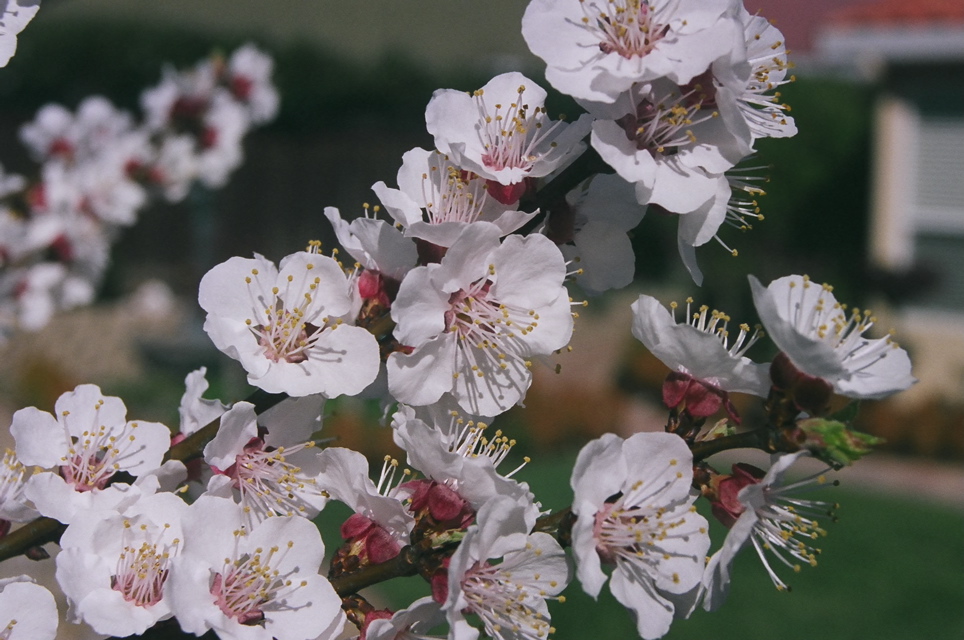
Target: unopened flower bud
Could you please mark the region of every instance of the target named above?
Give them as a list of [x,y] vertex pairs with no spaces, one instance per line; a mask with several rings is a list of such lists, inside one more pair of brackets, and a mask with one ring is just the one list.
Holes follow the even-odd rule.
[[715,496],[710,498],[714,516],[725,526],[730,528],[745,510],[745,506],[738,499],[739,492],[746,486],[759,483],[765,475],[765,471],[745,463],[739,463],[732,466],[732,475],[721,475],[714,479],[715,489]]

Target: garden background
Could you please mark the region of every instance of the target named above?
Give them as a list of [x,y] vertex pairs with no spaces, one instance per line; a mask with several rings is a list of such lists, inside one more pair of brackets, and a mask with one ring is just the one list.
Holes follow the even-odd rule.
[[[959,176],[944,199],[961,218],[960,232],[918,231],[910,261],[889,261],[880,239],[881,112],[894,96],[921,107],[921,120],[947,123],[964,122],[964,87],[947,79],[964,70],[964,51],[910,61],[881,52],[876,63],[839,47],[847,28],[924,29],[905,14],[880,22],[891,2],[880,0],[824,12],[825,1],[809,3],[806,18],[791,12],[782,25],[797,65],[798,79],[783,90],[801,132],[791,140],[762,140],[759,164],[773,166],[761,207],[766,218],[751,231],[723,234],[740,257],[709,244],[698,251],[706,280],[697,290],[676,255],[676,221],[650,213],[636,232],[637,290],[592,300],[577,324],[573,353],[560,374],[539,371],[524,414],[514,411],[497,422],[534,461],[521,473],[549,509],[564,506],[570,494],[567,473],[579,445],[601,433],[659,429],[664,416],[657,399],[665,368],[629,336],[629,304],[642,289],[679,300],[689,295],[736,318],[753,318],[746,273],[768,280],[794,272],[834,284],[837,298],[877,310],[885,330],[892,324],[923,382],[911,392],[886,403],[864,403],[861,428],[888,439],[880,453],[841,474],[839,523],[831,525],[819,567],[794,576],[792,594],[776,593],[751,552],[740,559],[730,599],[722,611],[675,625],[668,638],[893,638],[957,639],[964,634],[964,294],[957,290],[964,264],[963,150],[941,161]],[[275,122],[248,135],[245,163],[216,194],[197,190],[179,205],[157,205],[121,236],[97,306],[63,315],[37,334],[18,334],[0,353],[0,417],[5,424],[20,406],[51,408],[57,395],[87,381],[125,399],[131,416],[173,424],[186,372],[207,365],[214,395],[230,402],[248,394],[241,371],[207,342],[194,298],[203,271],[230,256],[257,252],[275,260],[315,239],[336,246],[322,208],[337,205],[345,216],[360,214],[376,180],[392,184],[404,150],[432,144],[424,125],[424,109],[435,88],[476,89],[497,73],[516,68],[544,85],[541,63],[527,52],[518,29],[524,4],[518,0],[336,3],[331,2],[224,0],[139,2],[135,0],[44,0],[40,13],[20,37],[18,53],[0,75],[0,161],[9,172],[28,172],[31,165],[17,138],[17,129],[48,101],[74,108],[83,98],[97,93],[136,113],[140,91],[158,81],[163,64],[186,67],[215,50],[226,53],[251,40],[273,55],[282,108]],[[568,602],[552,609],[558,640],[587,636],[634,637],[633,624],[607,594],[600,609],[589,609],[584,596],[571,588]],[[328,403],[326,430],[343,444],[378,457],[395,450],[375,408],[352,400]],[[934,329],[914,330],[912,320],[925,312],[948,319],[952,341],[933,344]],[[556,95],[548,112],[575,114],[579,107]],[[934,349],[959,356],[943,354],[942,364],[927,364]],[[329,531],[324,540],[334,546],[338,531]]]

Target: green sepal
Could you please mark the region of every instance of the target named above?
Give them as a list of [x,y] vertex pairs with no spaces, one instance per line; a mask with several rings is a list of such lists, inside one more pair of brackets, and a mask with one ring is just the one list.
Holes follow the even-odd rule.
[[712,440],[733,435],[736,433],[736,426],[729,423],[728,418],[723,418],[714,424],[712,428],[699,440],[704,441]]
[[438,549],[448,545],[456,545],[461,542],[465,535],[465,531],[452,529],[442,532],[434,533],[430,535],[431,541],[431,548]]
[[798,426],[806,436],[804,447],[810,450],[813,456],[838,469],[851,464],[873,450],[873,446],[884,442],[884,439],[850,429],[843,423],[836,420],[817,418],[810,418],[799,422]]

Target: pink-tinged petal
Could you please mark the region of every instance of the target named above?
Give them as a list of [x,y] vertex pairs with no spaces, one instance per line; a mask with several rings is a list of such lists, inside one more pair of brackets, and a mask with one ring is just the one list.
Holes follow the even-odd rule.
[[271,517],[258,524],[247,536],[245,544],[250,549],[279,547],[280,550],[271,566],[283,574],[294,571],[306,574],[317,574],[324,558],[325,548],[317,527],[308,519],[301,517]]
[[[304,314],[304,320],[321,325],[317,320],[323,316],[339,317],[347,313],[350,309],[349,288],[346,276],[336,261],[328,256],[306,252],[298,252],[284,257],[279,266],[277,284],[286,309],[290,311],[300,309]],[[306,307],[305,301],[309,294],[311,298]]]
[[657,162],[653,181],[651,186],[641,183],[636,184],[636,193],[638,201],[659,205],[671,212],[685,214],[698,210],[715,197],[719,176],[707,173],[700,169],[687,168],[674,158],[670,157]]
[[189,435],[221,416],[226,411],[227,406],[217,400],[203,399],[203,395],[210,385],[206,379],[206,368],[202,367],[188,374],[185,380],[185,391],[182,396],[179,408],[180,426],[180,434]]
[[[632,466],[623,489],[627,490],[638,481],[650,486],[656,482],[669,484],[661,494],[661,498],[667,503],[677,500],[685,500],[689,495],[692,476],[692,454],[683,439],[673,433],[658,433],[635,434],[626,440],[623,447],[623,453],[627,461],[639,461]],[[656,461],[668,460],[670,466],[677,469],[678,473],[667,475],[662,467],[656,464],[645,464],[640,461]]]
[[401,231],[381,220],[365,218],[358,218],[351,223],[351,231],[365,255],[371,258],[359,261],[367,268],[376,270],[390,278],[400,280],[416,265],[418,258],[415,244],[403,235]]
[[[241,507],[229,499],[210,496],[202,496],[191,505],[182,523],[185,539],[185,546],[182,553],[188,554],[213,566],[223,563],[225,549],[231,548],[235,539],[233,532],[245,526],[244,514]],[[218,527],[212,527],[211,522],[218,522]]]
[[507,210],[491,221],[494,224],[499,228],[503,236],[507,235],[517,230],[538,215],[539,211],[529,212],[514,210]]
[[500,246],[499,239],[501,235],[500,229],[492,223],[484,222],[476,222],[466,227],[441,262],[440,268],[433,273],[433,282],[440,291],[446,293],[454,293],[488,274],[488,267],[492,253]]
[[583,446],[578,456],[573,469],[570,484],[574,492],[573,507],[574,514],[585,516],[588,521],[607,499],[622,490],[624,480],[628,470],[626,460],[622,453],[624,440],[614,434],[605,434]]
[[[187,466],[179,460],[168,460],[159,467],[141,475],[136,479],[134,484],[139,487],[142,492],[146,494],[157,492],[172,492],[177,490],[180,485],[188,480],[188,473]],[[151,488],[147,489],[149,483]]]
[[203,328],[217,348],[233,359],[239,360],[250,376],[262,376],[269,368],[272,362],[263,356],[263,349],[258,343],[258,339],[252,334],[250,325],[240,318],[230,318],[209,314],[206,319]]
[[600,174],[593,179],[583,200],[576,203],[580,214],[585,215],[589,222],[603,222],[627,233],[637,227],[645,215],[646,209],[636,201],[634,189],[631,184],[615,174]]
[[677,241],[679,253],[684,266],[697,286],[701,286],[703,279],[703,274],[698,264],[695,247],[689,244],[683,239],[682,235],[678,235]]
[[[383,181],[379,181],[371,187],[381,203],[386,210],[396,222],[404,227],[408,227],[417,222],[422,220],[423,213],[421,208],[425,204],[414,201],[405,190],[389,188]],[[399,181],[401,187],[401,179]]]
[[835,388],[839,393],[848,397],[864,399],[881,399],[912,386],[917,380],[911,373],[911,363],[909,357],[905,351],[894,344],[885,349],[886,356],[859,370],[848,380],[841,380],[836,383]]
[[24,489],[24,495],[35,504],[36,508],[42,515],[58,520],[63,523],[69,523],[77,512],[90,507],[91,499],[91,492],[77,493],[72,485],[68,485],[59,475],[47,472],[33,475],[27,482]]
[[639,635],[645,640],[653,640],[663,637],[669,630],[674,618],[674,606],[670,600],[657,592],[647,578],[640,580],[634,580],[632,576],[618,571],[613,574],[610,584],[610,590],[618,601],[628,608],[633,611]]
[[[811,338],[797,331],[792,323],[783,315],[791,310],[781,311],[779,304],[789,296],[789,278],[779,279],[766,288],[751,274],[749,278],[754,304],[770,338],[793,362],[799,368],[806,373],[834,382],[840,379],[848,379],[851,375],[840,362],[832,347],[820,341]],[[820,288],[814,285],[815,290]]]
[[397,352],[390,355],[386,363],[389,389],[392,395],[401,402],[417,406],[431,404],[439,400],[442,394],[451,390],[454,382],[456,345],[457,337],[453,332],[427,341],[410,354]]
[[205,462],[224,472],[235,463],[237,456],[243,452],[245,445],[258,436],[257,417],[253,404],[246,402],[238,402],[221,417],[220,424],[217,434],[204,448],[203,453]]
[[125,447],[119,445],[121,453],[118,459],[119,469],[127,472],[134,476],[138,476],[159,468],[170,446],[171,431],[165,425],[153,422],[135,421],[129,421],[126,426],[124,432],[128,442]]
[[413,269],[401,283],[396,299],[391,310],[392,319],[397,323],[394,333],[395,338],[403,345],[417,347],[441,334],[445,329],[445,314],[450,307],[448,294],[437,290],[433,283],[433,274],[440,268],[437,264]]
[[324,470],[318,480],[319,486],[330,494],[335,499],[346,504],[357,512],[361,508],[360,494],[375,492],[375,487],[368,475],[369,471],[369,465],[367,460],[362,454],[349,449],[338,447],[329,447],[318,453]]
[[657,164],[650,152],[646,150],[637,150],[635,143],[628,138],[624,129],[618,124],[611,120],[597,120],[592,127],[591,144],[605,162],[616,171],[618,175],[628,182],[644,185],[647,189],[652,189],[656,178]]
[[224,620],[224,614],[219,611],[210,590],[210,583],[213,573],[211,565],[200,561],[194,556],[183,555],[174,559],[170,576],[164,586],[165,598],[168,600],[182,630],[197,635],[202,635],[212,627],[208,619],[219,617]]
[[266,445],[276,447],[296,445],[308,441],[314,433],[321,429],[323,412],[327,398],[321,394],[288,398],[267,410],[258,416],[258,424],[267,430],[264,440]]
[[11,432],[16,442],[17,458],[25,465],[34,465],[46,468],[58,466],[69,447],[66,431],[51,414],[39,410],[34,407],[28,407],[15,412],[12,419]]
[[232,500],[234,500],[234,480],[227,475],[214,474],[209,479],[204,495]]
[[[75,603],[80,601],[85,596],[100,589],[105,585],[110,584],[112,566],[102,557],[86,552],[79,548],[66,548],[58,554],[56,564],[56,579],[65,595]],[[79,620],[78,612],[72,610],[72,616],[75,620]]]
[[635,254],[629,237],[625,231],[607,223],[590,220],[576,234],[574,240],[575,247],[560,247],[568,259],[579,258],[576,264],[583,272],[575,275],[575,281],[589,293],[599,293],[612,289],[620,289],[632,283],[635,272]]
[[534,308],[550,304],[567,291],[562,285],[566,274],[566,266],[561,253],[556,245],[546,237],[538,234],[525,237],[514,235],[506,237],[502,245],[492,252],[491,259],[496,271],[492,291],[492,296],[505,304]]
[[743,513],[730,530],[725,539],[722,547],[710,559],[704,571],[703,584],[703,608],[707,611],[713,611],[719,608],[725,601],[728,595],[732,562],[737,554],[749,540],[753,529],[758,521],[756,513],[751,509]]
[[503,368],[491,359],[480,361],[464,357],[469,347],[456,350],[457,357],[455,364],[458,376],[454,381],[454,395],[463,410],[473,415],[499,415],[522,401],[533,377],[524,361],[517,359],[501,363],[507,365]]
[[[478,120],[477,109],[470,94],[452,89],[437,89],[426,107],[426,123],[428,132],[435,138],[436,147],[443,153],[451,154],[460,160],[467,141],[471,141],[471,136]],[[481,155],[480,144],[476,141],[474,144],[476,155]],[[453,147],[452,142],[463,143]]]
[[[282,390],[292,396],[304,396],[321,393],[329,397],[336,397],[340,395],[357,395],[376,379],[380,365],[378,345],[374,336],[367,329],[342,324],[325,331],[308,352],[308,359],[301,363],[289,363],[298,370],[300,375],[288,375],[284,383],[286,388]],[[261,379],[267,385],[271,376],[270,372]],[[279,374],[285,368],[278,367]]]
[[126,422],[126,408],[120,398],[103,395],[100,389],[96,385],[84,384],[77,387],[72,391],[61,395],[55,404],[55,416],[61,424],[66,424],[67,429],[72,436],[78,437],[86,430],[93,431],[104,425],[109,429]]
[[278,271],[273,263],[260,255],[253,258],[232,257],[227,261],[214,267],[203,276],[199,288],[199,305],[209,314],[241,320],[252,317],[252,309],[261,307],[275,299],[270,293],[272,287],[276,284]]
[[632,332],[634,336],[665,364],[673,370],[684,370],[694,377],[704,380],[713,379],[713,384],[726,391],[749,393],[763,397],[767,395],[770,386],[767,366],[754,363],[744,357],[731,354],[715,333],[704,331],[686,323],[676,324],[668,311],[656,300],[649,296],[642,295],[632,306],[634,315]]
[[567,290],[563,288],[561,294],[551,304],[540,307],[535,310],[539,316],[538,325],[526,334],[524,342],[527,354],[547,355],[566,346],[570,341],[574,327],[574,320],[572,314],[572,306],[569,299]]
[[726,208],[732,192],[728,180],[721,174],[717,179],[715,196],[696,209],[679,217],[679,241],[693,247],[703,245],[714,237],[726,218]]
[[[306,584],[294,591],[292,595],[284,599],[280,606],[266,613],[265,628],[268,637],[289,640],[311,640],[318,637],[332,638],[340,635],[347,620],[341,606],[341,598],[337,595],[329,582],[320,575],[299,576]],[[333,635],[320,635],[327,632]]]
[[468,223],[452,221],[437,223],[430,223],[422,221],[416,221],[411,224],[405,232],[407,237],[418,238],[424,240],[440,247],[451,247],[468,225]]
[[5,586],[0,593],[0,625],[8,625],[13,619],[18,621],[10,632],[9,640],[54,640],[58,626],[58,615],[57,606],[51,593],[43,587],[29,582],[15,582]]
[[108,587],[103,587],[89,593],[76,607],[77,612],[84,622],[99,633],[119,637],[142,634],[157,622],[170,616],[170,610],[163,601],[148,608],[136,606],[125,600],[121,593]]

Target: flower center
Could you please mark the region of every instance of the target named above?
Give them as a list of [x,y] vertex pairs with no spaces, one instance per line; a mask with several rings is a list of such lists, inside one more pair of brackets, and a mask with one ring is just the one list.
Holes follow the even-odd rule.
[[664,155],[672,155],[678,152],[680,148],[697,142],[691,127],[715,116],[716,112],[699,114],[702,102],[691,98],[698,89],[693,89],[683,94],[670,94],[657,101],[651,96],[642,98],[637,105],[635,113],[628,113],[615,121],[623,128],[628,140],[634,143],[638,150],[647,150],[654,154]]
[[[169,543],[162,542],[158,534],[158,540],[145,540],[138,546],[131,544],[125,545],[118,559],[116,572],[111,579],[111,588],[121,593],[124,599],[144,608],[156,604],[162,599],[164,584],[168,576],[171,557],[178,553],[180,541],[177,537]],[[139,536],[147,535],[149,527],[146,523],[138,526]],[[124,521],[125,533],[133,530],[130,521]],[[170,528],[170,524],[164,524],[159,533],[161,534]]]
[[[494,111],[490,111],[482,99],[483,90],[477,90],[474,95],[479,109],[480,118],[479,137],[485,151],[482,157],[483,164],[488,168],[495,170],[511,168],[528,170],[546,151],[544,143],[547,138],[561,122],[556,122],[547,127],[543,126],[547,123],[546,108],[538,106],[531,107],[523,102],[525,87],[520,85],[517,90],[518,99],[506,106],[500,103],[494,104]],[[548,146],[555,147],[554,141]]]
[[[219,609],[227,616],[245,625],[256,625],[264,621],[264,607],[277,604],[289,595],[299,586],[307,586],[307,581],[301,581],[299,585],[294,585],[287,574],[283,576],[271,566],[273,562],[277,565],[279,546],[273,546],[266,553],[259,547],[252,553],[243,553],[233,561],[227,559],[221,572],[214,574],[210,590]],[[293,541],[288,541],[287,548],[293,547]],[[239,537],[243,532],[239,531],[234,534]]]
[[243,452],[236,456],[236,463],[225,473],[234,479],[234,486],[240,491],[242,504],[249,510],[260,516],[259,520],[269,516],[280,515],[284,516],[303,515],[308,511],[309,503],[305,500],[306,495],[321,496],[326,494],[317,486],[316,479],[306,476],[300,467],[289,462],[285,457],[316,445],[313,441],[289,447],[266,448],[262,440],[254,439],[253,443],[245,447]]
[[851,372],[858,372],[885,358],[889,350],[898,346],[889,336],[885,339],[871,340],[864,338],[862,334],[872,327],[877,320],[870,311],[854,307],[847,316],[847,306],[835,301],[829,307],[823,293],[832,295],[833,287],[826,284],[821,285],[821,291],[814,300],[810,289],[815,286],[805,274],[800,283],[794,280],[789,283],[787,306],[789,320],[799,332],[812,338],[820,340],[842,354],[842,361]]
[[[677,554],[677,540],[686,538],[690,532],[678,532],[686,523],[686,517],[677,515],[666,517],[669,510],[662,496],[672,485],[672,481],[668,479],[661,483],[657,482],[650,486],[639,480],[623,493],[616,496],[596,513],[594,527],[597,552],[603,561],[610,564],[628,563],[640,568],[647,573],[662,560]],[[682,477],[682,471],[673,472],[679,461],[671,459],[666,470],[660,477]]]
[[[68,455],[61,459],[63,463],[60,467],[61,476],[79,492],[104,489],[113,474],[121,468],[120,462],[137,440],[133,432],[139,425],[135,422],[124,428],[120,434],[114,435],[103,425],[93,429],[83,431],[80,437],[70,437],[72,443],[68,450]],[[65,420],[69,413],[64,411]]]
[[0,508],[10,506],[21,499],[25,478],[25,468],[16,457],[14,451],[8,448],[0,460]]
[[[276,297],[274,304],[264,308],[265,323],[253,325],[251,321],[247,321],[263,350],[264,356],[273,362],[299,363],[308,359],[308,352],[321,336],[325,326],[319,327],[304,320],[306,310],[311,301],[311,293],[306,292],[302,304],[292,309],[288,309],[280,297]],[[277,296],[279,289],[275,286],[272,291]],[[316,278],[315,285],[320,282],[320,278]],[[322,323],[327,323],[327,316]]]
[[[728,325],[731,319],[726,313],[716,310],[712,310],[706,305],[702,305],[694,312],[692,307],[694,300],[689,296],[686,300],[686,312],[684,319],[690,326],[702,332],[716,336],[732,358],[740,358],[759,339],[765,335],[758,324],[751,332],[751,327],[744,323],[739,325],[740,330],[731,344],[731,336]],[[676,322],[676,310],[679,305],[674,301],[669,304],[674,322]]]
[[599,41],[599,50],[605,54],[614,53],[626,59],[645,56],[650,53],[669,30],[669,25],[663,25],[648,1],[644,0],[608,0],[604,8],[595,2],[580,2],[584,15],[581,22]]
[[470,223],[478,219],[487,200],[485,181],[474,174],[466,172],[451,164],[447,157],[437,152],[435,154],[439,160],[438,164],[430,167],[430,173],[422,174],[422,191],[429,223],[436,224],[452,221]]
[[513,579],[510,571],[502,569],[500,565],[493,565],[482,561],[465,573],[461,585],[470,611],[482,618],[488,636],[499,639],[506,637],[534,640],[544,640],[550,633],[549,616],[539,610],[545,596],[529,585]]
[[826,501],[803,499],[795,496],[799,491],[812,489],[815,482],[818,486],[826,483],[826,478],[822,472],[785,486],[769,486],[755,485],[746,489],[762,487],[757,498],[753,499],[748,496],[741,500],[756,512],[758,519],[752,530],[752,543],[775,587],[779,590],[789,590],[788,586],[777,574],[771,566],[765,552],[769,553],[783,564],[799,572],[803,563],[815,567],[821,550],[812,545],[820,538],[828,535],[816,518],[824,516],[836,520],[835,512],[838,505]]

